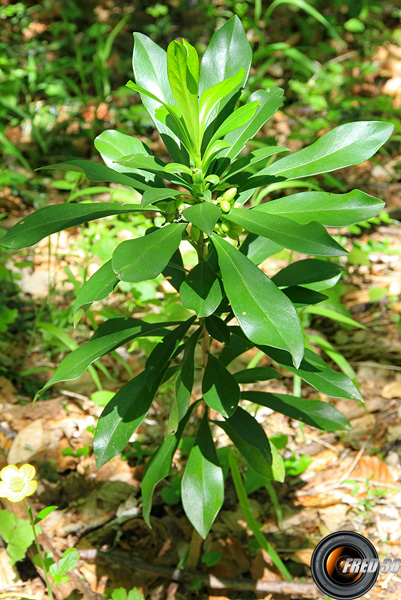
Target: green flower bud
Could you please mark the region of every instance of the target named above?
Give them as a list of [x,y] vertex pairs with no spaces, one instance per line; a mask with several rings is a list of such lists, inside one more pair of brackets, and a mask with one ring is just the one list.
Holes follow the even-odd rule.
[[192,172],[192,178],[194,183],[198,184],[202,184],[204,180],[203,179],[203,175],[201,170],[199,169],[193,169]]
[[228,233],[229,229],[230,231],[230,226],[226,223],[222,223],[220,227],[220,228],[224,233]]
[[230,202],[232,202],[234,199],[237,193],[237,188],[233,187],[225,191],[223,195],[223,200]]
[[226,200],[223,200],[220,204],[221,209],[224,213],[228,213],[230,211],[231,207],[230,203]]
[[244,229],[243,227],[235,223],[231,223],[231,229],[238,233],[239,234],[243,233]]
[[234,240],[237,240],[238,238],[238,232],[236,231],[232,228],[230,228],[229,232],[227,234],[228,237]]
[[184,201],[180,199],[181,200],[177,200],[176,205],[176,210],[180,211],[184,210],[185,206],[185,202]]

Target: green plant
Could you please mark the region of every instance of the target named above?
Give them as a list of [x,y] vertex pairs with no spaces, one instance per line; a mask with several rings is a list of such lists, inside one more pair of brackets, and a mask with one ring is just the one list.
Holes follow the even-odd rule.
[[143,595],[137,588],[133,588],[133,589],[127,592],[124,588],[119,588],[112,591],[111,596],[110,595],[111,600],[145,600]]
[[[174,378],[175,387],[166,437],[148,465],[142,482],[143,516],[149,525],[154,489],[170,472],[171,461],[190,418],[199,419],[198,430],[182,477],[181,496],[184,509],[199,535],[206,537],[224,501],[224,476],[211,432],[211,424],[222,428],[254,471],[268,479],[282,481],[286,472],[281,454],[255,418],[241,405],[243,401],[266,406],[302,422],[329,432],[351,428],[346,418],[328,403],[284,394],[249,391],[245,385],[279,376],[272,368],[256,367],[234,373],[227,368],[236,357],[253,347],[327,396],[363,400],[350,378],[329,368],[320,357],[306,347],[296,307],[314,305],[327,298],[318,291],[327,288],[327,281],[340,276],[342,268],[328,259],[348,254],[328,233],[324,226],[350,225],[375,216],[384,203],[358,190],[343,195],[310,190],[250,208],[243,207],[258,188],[275,183],[291,187],[293,181],[353,165],[369,159],[390,136],[394,126],[380,121],[343,124],[325,134],[312,145],[272,163],[270,158],[288,149],[269,145],[241,156],[246,144],[282,104],[283,90],[274,87],[254,92],[246,103],[236,107],[251,66],[252,52],[239,18],[231,18],[214,35],[199,66],[197,51],[187,41],[170,43],[167,53],[144,35],[136,33],[133,60],[136,83],[129,82],[127,87],[139,93],[174,162],[167,163],[153,156],[143,141],[115,131],[104,131],[94,142],[106,165],[74,159],[51,168],[84,172],[90,180],[117,183],[142,194],[141,204],[125,203],[74,202],[42,208],[15,225],[1,241],[9,249],[28,246],[59,230],[111,215],[159,212],[165,218],[140,237],[119,243],[112,256],[79,290],[73,309],[74,315],[88,310],[94,301],[107,298],[119,282],[137,283],[164,275],[174,287],[192,316],[184,320],[149,321],[123,317],[111,318],[97,328],[91,340],[65,357],[39,394],[57,382],[78,378],[96,359],[137,338],[161,337],[148,356],[144,370],[119,390],[105,406],[93,441],[99,467],[122,451],[147,414],[160,385]],[[307,258],[287,266],[270,279],[256,265],[283,248],[320,258]],[[202,398],[190,404],[195,365],[195,349],[199,343],[202,351]],[[185,269],[179,246],[184,239],[196,250],[198,262],[191,270]],[[223,345],[219,355],[211,351],[211,337]],[[210,420],[210,409],[222,417]],[[236,467],[231,457],[230,464],[234,476]],[[237,476],[237,491],[242,488]]]
[[23,559],[30,545],[34,542],[38,553],[33,559],[34,563],[43,570],[49,600],[53,600],[53,591],[54,585],[65,583],[69,581],[68,572],[76,568],[79,558],[79,552],[74,548],[68,548],[63,553],[56,564],[51,551],[43,553],[37,535],[41,533],[39,523],[58,507],[49,506],[41,510],[34,519],[31,508],[24,499],[36,492],[37,482],[34,478],[36,472],[34,467],[29,464],[24,464],[19,468],[14,465],[8,465],[0,471],[0,497],[14,503],[23,501],[28,520],[17,518],[14,514],[4,510],[0,512],[0,533],[7,545],[7,550],[12,564]]

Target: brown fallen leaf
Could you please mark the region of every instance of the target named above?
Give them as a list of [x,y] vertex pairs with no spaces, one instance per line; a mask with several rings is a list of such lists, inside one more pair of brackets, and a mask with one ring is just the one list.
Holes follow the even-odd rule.
[[393,381],[387,384],[386,384],[382,390],[381,394],[383,398],[388,399],[401,398],[401,381]]
[[349,478],[352,479],[364,479],[362,480],[371,479],[377,482],[389,484],[394,484],[398,478],[398,474],[396,469],[388,465],[377,456],[362,456],[356,466],[351,473]]
[[251,566],[250,571],[252,578],[256,580],[273,581],[277,581],[282,580],[282,576],[273,570],[274,568],[272,561],[270,556],[265,549],[261,549],[257,551],[257,552]]

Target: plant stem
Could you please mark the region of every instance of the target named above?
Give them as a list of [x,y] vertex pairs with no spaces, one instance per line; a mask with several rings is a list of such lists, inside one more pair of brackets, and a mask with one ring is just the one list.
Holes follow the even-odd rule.
[[31,511],[27,504],[25,498],[23,501],[25,509],[28,515],[29,521],[33,532],[34,538],[35,543],[42,569],[43,569],[46,586],[47,587],[49,600],[53,600],[52,587],[50,584],[47,571],[45,563],[43,559],[41,546],[40,546],[36,532],[35,525],[33,520]]
[[259,525],[254,518],[238,467],[237,459],[232,449],[229,455],[229,463],[232,476],[238,499],[246,521],[260,547],[266,550],[270,556],[274,565],[280,570],[285,579],[292,582],[292,577],[282,561],[274,549],[270,544],[262,533]]

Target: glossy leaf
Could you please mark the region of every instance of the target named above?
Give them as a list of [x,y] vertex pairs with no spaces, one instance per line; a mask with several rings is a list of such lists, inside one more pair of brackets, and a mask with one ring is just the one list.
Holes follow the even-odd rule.
[[[136,154],[126,155],[117,159],[115,164],[120,166],[123,168],[129,168],[133,170],[140,170],[145,173],[146,177],[150,174],[158,175],[162,178],[166,179],[176,184],[188,186],[187,182],[179,175],[170,173],[164,169],[168,165],[152,155]],[[166,191],[163,187],[158,188],[150,188],[144,192],[150,194],[159,193]],[[171,194],[171,197],[181,192],[174,190],[168,190]]]
[[389,138],[393,131],[394,127],[391,123],[376,121],[361,121],[341,125],[333,129],[321,137],[313,144],[274,163],[260,172],[259,175],[280,175],[292,179],[319,174],[358,164],[370,158]]
[[184,511],[193,526],[203,539],[205,539],[224,501],[224,480],[222,468],[219,463],[209,426],[207,415],[205,415],[200,424],[194,445],[191,450],[182,481],[181,494]]
[[327,299],[327,296],[316,291],[308,289],[304,287],[300,286],[291,286],[282,290],[285,294],[291,301],[296,308],[301,308],[319,303]]
[[266,435],[264,430],[257,420],[246,411],[239,406],[231,418],[221,421],[216,421],[216,424],[224,430],[239,451],[250,466],[259,474],[270,479],[275,479],[279,481],[283,481],[285,476],[285,472],[283,460],[276,447],[270,441]]
[[90,307],[93,302],[105,299],[114,289],[119,280],[112,269],[111,260],[110,260],[105,263],[91,276],[89,280],[85,282],[83,286],[78,293],[73,305],[74,325],[75,326],[85,312]]
[[[227,117],[214,134],[209,144],[208,148],[217,140],[225,136],[229,133],[247,124],[254,115],[258,106],[260,105],[259,101],[256,101],[248,103],[240,107]],[[229,148],[230,143],[226,140],[224,140]]]
[[[199,93],[202,97],[204,91],[221,82],[237,74],[242,67],[246,71],[241,85],[244,85],[248,77],[252,59],[252,51],[241,22],[239,18],[236,16],[230,19],[215,32],[202,58],[200,69],[199,84]],[[230,96],[226,97],[216,107],[213,114],[217,114],[226,103]]]
[[184,210],[183,214],[186,219],[191,222],[208,235],[212,233],[214,227],[222,214],[219,207],[211,202],[202,202],[189,207]]
[[215,109],[219,104],[222,98],[224,98],[237,88],[243,81],[245,74],[243,66],[235,75],[216,84],[203,92],[199,104],[199,116],[201,132],[204,131]]
[[114,203],[90,203],[80,204],[66,203],[64,204],[52,205],[37,210],[20,221],[1,239],[1,243],[10,248],[17,249],[27,247],[35,244],[44,238],[52,234],[68,228],[111,215],[122,214],[127,214],[137,212],[143,212],[142,208],[135,204],[129,205],[125,205]]
[[74,350],[63,359],[50,379],[40,391],[36,394],[35,398],[45,390],[56,383],[63,381],[67,381],[76,379],[82,375],[89,365],[99,358],[112,351],[131,340],[138,337],[142,337],[164,335],[167,333],[166,327],[174,325],[174,322],[154,323],[151,324],[137,319],[120,317],[122,318],[118,318],[110,319],[97,329],[90,341]]
[[[158,189],[147,190],[143,193],[141,204],[142,208],[146,207],[162,200],[172,199],[177,196],[181,194],[181,192],[173,189],[162,188]],[[154,209],[162,212],[158,207]]]
[[245,391],[241,393],[241,398],[249,401],[269,408],[284,415],[325,431],[349,430],[353,428],[343,414],[326,402],[315,400],[309,400],[304,398],[291,396],[285,394],[269,393],[257,391]]
[[227,220],[242,226],[252,233],[266,237],[274,242],[292,250],[305,254],[310,254],[324,256],[339,256],[344,255],[348,252],[343,248],[329,235],[324,227],[318,223],[314,222],[303,225],[286,218],[264,213],[258,211],[239,208],[233,208],[226,216]]
[[[133,67],[136,83],[140,86],[150,91],[158,98],[166,104],[170,105],[174,105],[175,101],[168,78],[167,69],[167,53],[147,36],[140,33],[134,33]],[[176,162],[182,162],[184,159],[178,138],[172,133],[170,128],[157,119],[154,112],[160,107],[160,103],[146,96],[141,95],[141,100],[151,117],[162,138],[166,145],[168,150]]]
[[144,236],[131,240],[125,241],[119,244],[114,252],[112,259],[113,270],[122,281],[137,282],[156,278],[168,264],[172,256],[179,246],[186,224],[172,223],[168,225]]
[[[151,150],[138,138],[118,132],[114,130],[105,130],[95,138],[94,143],[95,147],[101,155],[104,161],[108,167],[118,172],[122,173],[126,172],[137,173],[144,175],[146,174],[137,169],[120,165],[116,161],[121,158],[128,155],[137,154],[149,155]],[[145,176],[149,179],[153,179],[153,177]]]
[[250,232],[246,237],[241,245],[240,250],[253,264],[258,265],[271,256],[280,252],[283,248],[282,246],[277,244],[271,240],[262,236],[258,236]]
[[181,324],[172,331],[168,332],[162,341],[155,346],[146,362],[145,369],[147,376],[148,387],[151,389],[158,377],[160,372],[167,368],[168,364],[183,338],[191,325],[192,325],[196,317],[192,317]]
[[94,439],[94,452],[97,456],[95,465],[99,468],[118,454],[124,449],[132,435],[142,422],[148,412],[157,389],[148,390],[146,374],[144,371],[121,388],[109,402],[104,409],[99,419]]
[[180,286],[185,279],[186,275],[186,272],[184,267],[181,253],[178,248],[172,256],[167,266],[163,270],[162,272],[168,282],[178,291],[179,291]]
[[282,89],[274,87],[267,91],[263,90],[259,90],[253,93],[249,98],[248,103],[256,101],[261,103],[256,109],[255,113],[251,120],[244,126],[226,135],[225,140],[230,143],[230,147],[227,151],[222,153],[231,159],[238,155],[244,147],[247,141],[255,136],[263,125],[271,118],[281,105],[284,92]]
[[359,391],[351,380],[344,374],[333,370],[316,354],[309,349],[305,349],[305,355],[298,370],[292,366],[289,353],[275,348],[258,346],[262,350],[275,361],[283,366],[292,373],[300,377],[320,392],[331,397],[362,401],[363,399]]
[[[222,179],[225,180],[231,181],[234,175],[248,169],[255,170],[261,163],[265,164],[268,157],[282,152],[289,151],[289,148],[271,146],[269,147],[261,148],[252,152],[245,156],[238,159],[232,163],[228,175]],[[261,205],[262,206],[266,206],[267,204]]]
[[174,41],[169,44],[167,51],[167,71],[171,89],[176,102],[180,109],[188,130],[194,143],[195,148],[199,148],[199,125],[198,102],[199,62],[198,56],[196,50],[187,42],[179,43],[178,41]]
[[240,396],[240,389],[236,380],[234,377],[217,358],[210,354],[209,355],[202,382],[202,391],[203,399],[209,407],[217,411],[225,417],[229,417],[236,411]]
[[304,259],[306,260],[297,261],[280,270],[277,274],[272,277],[272,281],[279,287],[299,286],[306,286],[310,289],[319,291],[333,286],[337,282],[341,275],[342,269],[339,265],[317,259]]
[[208,333],[215,339],[225,344],[230,345],[230,331],[226,323],[222,319],[215,315],[212,315],[206,318],[205,323]]
[[65,162],[46,166],[37,170],[53,170],[70,171],[84,173],[89,180],[97,182],[101,182],[114,183],[135,189],[141,191],[154,188],[152,182],[146,182],[144,178],[133,173],[130,174],[120,173],[104,165],[87,160],[75,159]]
[[353,190],[345,194],[338,194],[322,192],[303,192],[285,197],[256,206],[253,210],[288,218],[299,223],[307,223],[311,221],[316,221],[327,226],[340,226],[351,225],[373,217],[385,206],[384,202],[359,190]]
[[241,384],[254,383],[264,381],[277,378],[282,378],[281,374],[273,369],[266,367],[257,367],[253,368],[248,368],[233,374],[237,383],[243,383]]
[[207,262],[202,261],[191,270],[182,284],[179,291],[182,302],[185,307],[196,312],[196,315],[201,318],[211,316],[222,301],[222,292],[220,282],[214,271]]
[[151,459],[146,468],[141,484],[141,490],[143,507],[142,510],[143,517],[148,527],[151,527],[150,516],[154,491],[158,483],[159,483],[168,476],[170,472],[172,459],[178,447],[179,442],[193,410],[197,406],[198,402],[194,402],[180,422],[176,433],[167,437],[159,447]]
[[[194,382],[195,354],[196,346],[201,332],[201,328],[198,328],[190,337],[186,343],[181,365],[181,369],[176,382],[174,404],[178,421],[181,421],[187,413],[189,406]],[[169,423],[168,430],[172,429],[170,421]]]
[[299,365],[303,355],[304,344],[302,331],[296,311],[290,301],[274,284],[268,277],[241,253],[228,243],[212,233],[211,237],[217,253],[225,290],[231,304],[232,309],[241,327],[248,338],[256,344],[268,343],[277,347],[290,351],[295,365]]

